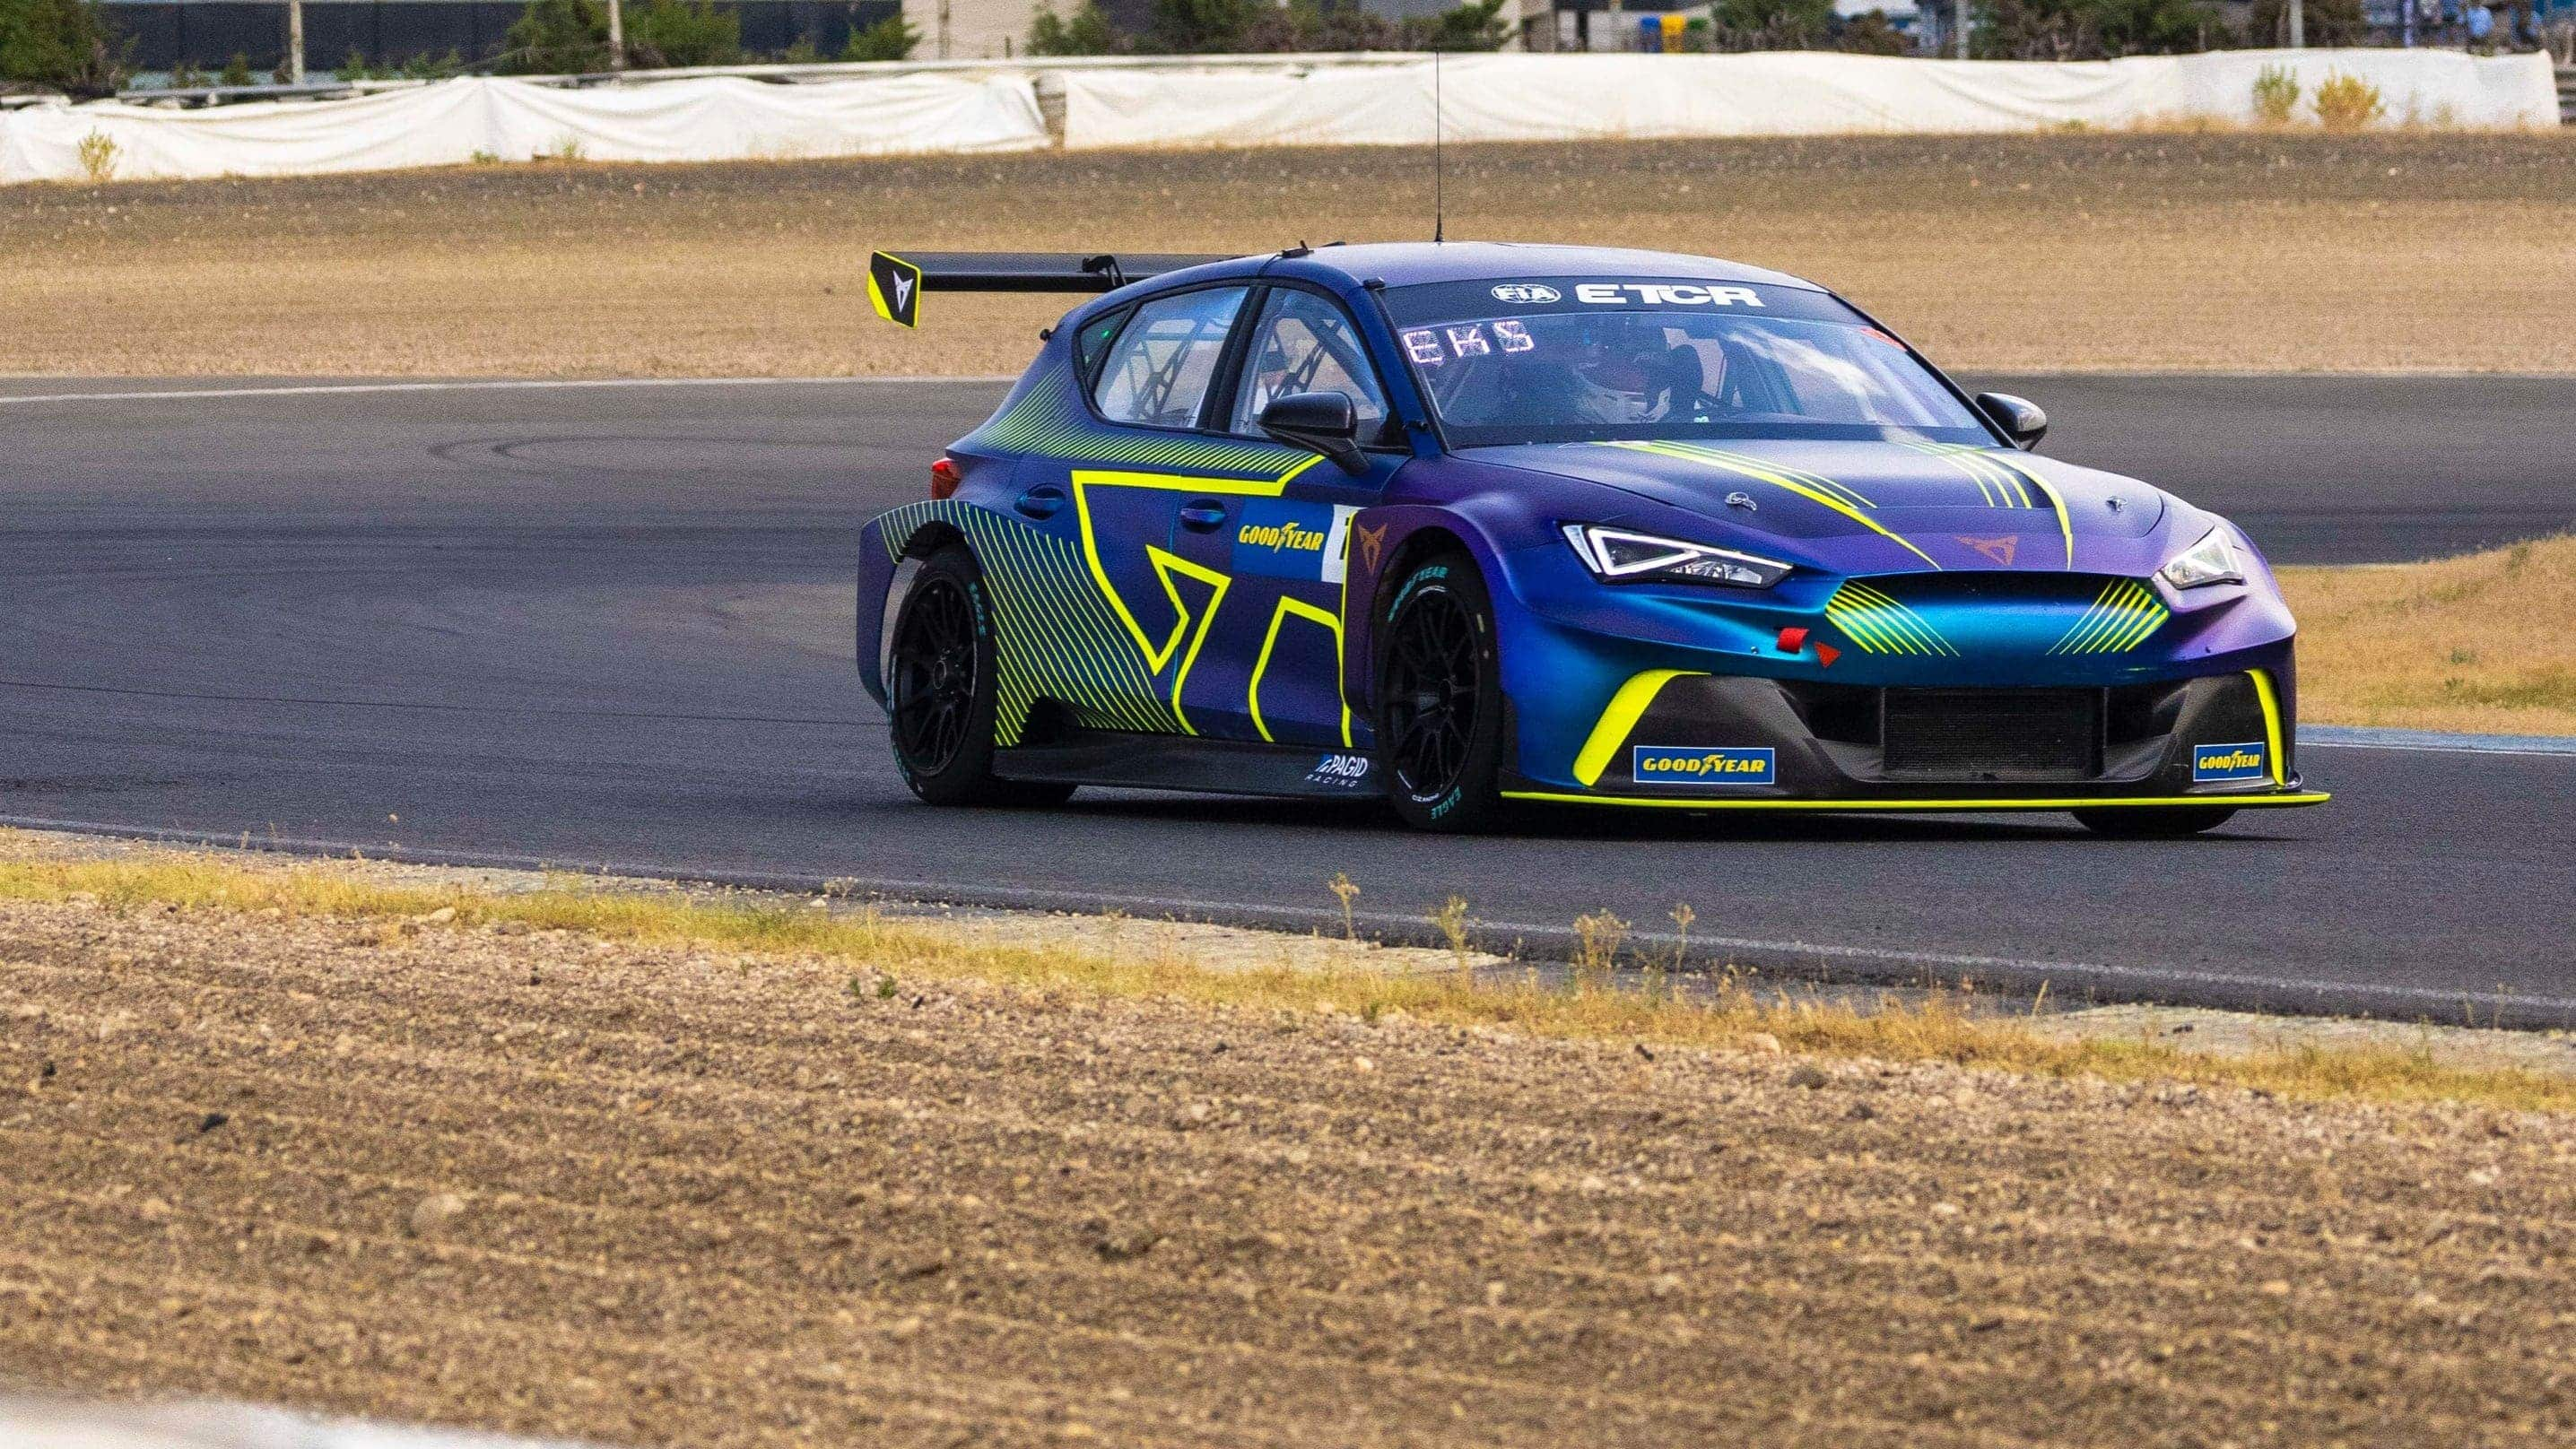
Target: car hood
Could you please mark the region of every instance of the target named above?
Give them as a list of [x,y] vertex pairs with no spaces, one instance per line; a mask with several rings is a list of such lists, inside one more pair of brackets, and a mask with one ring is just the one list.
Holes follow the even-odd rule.
[[[1733,534],[1807,542],[1810,556],[1828,540],[1866,535],[1945,568],[2065,568],[2077,565],[2087,542],[2137,541],[2155,531],[2169,509],[2167,495],[2136,480],[2007,449],[1892,441],[1731,440],[1717,443],[1588,443],[1519,445],[1461,450],[1478,461],[1590,483],[1708,520]],[[1566,520],[1652,527],[1651,509],[1632,517],[1606,516]]]

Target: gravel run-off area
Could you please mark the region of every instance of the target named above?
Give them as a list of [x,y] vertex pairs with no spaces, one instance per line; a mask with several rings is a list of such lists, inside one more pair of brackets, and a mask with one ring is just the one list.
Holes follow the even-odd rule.
[[640,1445],[1676,1445],[2563,1444],[2576,1437],[2576,1304],[2569,1303],[2576,1123],[2482,1108],[2296,1104],[2242,1091],[2031,1078],[1949,1066],[1541,1040],[1404,1020],[1216,1008],[957,981],[935,986],[813,959],[620,944],[508,922],[370,921],[73,901],[0,905],[0,1381],[111,1395],[177,1392]]

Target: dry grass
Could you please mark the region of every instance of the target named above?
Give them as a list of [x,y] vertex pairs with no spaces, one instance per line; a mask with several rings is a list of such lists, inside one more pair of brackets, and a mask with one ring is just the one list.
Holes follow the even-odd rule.
[[[0,200],[0,373],[780,374],[1015,372],[1060,300],[940,299],[931,328],[908,336],[865,316],[859,264],[870,246],[1263,251],[1293,241],[1426,235],[1428,158],[1412,150],[1361,149],[1182,154],[1144,153],[658,167],[552,165],[288,180],[9,187]],[[2556,135],[2231,134],[1821,139],[1453,148],[1449,160],[1450,235],[1643,245],[1715,253],[1798,272],[1837,286],[1960,367],[2576,370],[2576,336],[2542,300],[2576,293],[2576,146]]]
[[2309,722],[2530,735],[2576,735],[2576,535],[2560,535],[2483,553],[2397,568],[2298,568],[2282,570],[2281,581],[2300,624],[2300,712]]
[[[209,853],[154,851],[119,860],[55,859],[20,835],[0,865],[0,900],[94,902],[119,911],[147,905],[367,922],[388,943],[431,925],[462,930],[505,922],[642,946],[679,946],[829,961],[850,972],[850,991],[894,994],[899,981],[971,982],[1072,991],[1108,998],[1498,1029],[1549,1039],[1690,1048],[1781,1050],[1897,1063],[1946,1062],[2038,1076],[2239,1087],[2305,1100],[2466,1103],[2519,1110],[2576,1111],[2576,1079],[2552,1073],[2445,1063],[2420,1047],[2283,1045],[2247,1053],[2199,1054],[2138,1037],[2064,1039],[1939,998],[1863,1012],[1844,1002],[1762,995],[1737,988],[1685,998],[1662,988],[1648,961],[1619,953],[1626,926],[1586,931],[1587,957],[1569,990],[1536,981],[1500,986],[1462,972],[1411,976],[1292,965],[1216,970],[1168,954],[999,945],[930,923],[884,918],[868,907],[835,912],[780,905],[749,906],[589,890],[576,883],[521,894],[395,886],[326,864],[246,866]],[[1646,990],[1610,990],[1597,984],[1616,966],[1649,965]]]

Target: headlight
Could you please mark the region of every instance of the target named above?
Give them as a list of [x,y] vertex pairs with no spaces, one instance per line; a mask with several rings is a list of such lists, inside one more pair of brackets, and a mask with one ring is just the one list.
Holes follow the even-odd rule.
[[1606,582],[1681,582],[1767,589],[1792,572],[1789,564],[1711,546],[1593,525],[1567,524],[1562,529],[1569,543],[1597,577]]
[[2177,591],[2221,583],[2244,581],[2243,569],[2229,537],[2227,528],[2222,525],[2211,530],[2196,543],[2164,565],[2157,576]]

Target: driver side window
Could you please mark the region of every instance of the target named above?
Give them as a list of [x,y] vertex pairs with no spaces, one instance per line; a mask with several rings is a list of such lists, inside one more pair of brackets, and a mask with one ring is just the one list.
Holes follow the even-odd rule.
[[1304,392],[1339,392],[1351,400],[1363,439],[1372,437],[1389,412],[1381,389],[1351,321],[1337,304],[1313,293],[1282,286],[1273,290],[1264,305],[1244,365],[1242,382],[1228,431],[1243,436],[1258,435],[1257,421],[1263,409],[1277,397]]

